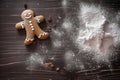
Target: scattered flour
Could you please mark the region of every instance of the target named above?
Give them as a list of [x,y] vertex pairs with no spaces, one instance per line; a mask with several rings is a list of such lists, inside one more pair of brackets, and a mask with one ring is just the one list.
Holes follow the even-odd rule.
[[62,42],[59,40],[54,40],[53,43],[54,48],[60,48],[62,46]]
[[[74,18],[71,22],[71,20],[73,16],[70,16],[70,18],[65,18],[69,16],[67,16],[67,12],[65,13],[66,15],[62,25],[62,29],[53,29],[51,35],[52,35],[51,38],[53,47],[51,48],[62,48],[60,47],[66,48],[65,46],[63,47],[63,45],[68,45],[72,46],[66,42],[65,41],[69,41],[68,42],[71,40],[66,40],[64,41],[63,39],[64,37],[65,39],[66,33],[68,37],[72,38],[73,42],[75,42],[74,46],[75,45],[77,45],[78,50],[79,48],[79,53],[76,53],[74,52],[70,49],[65,52],[64,57],[67,69],[69,70],[73,70],[74,68],[79,69],[85,69],[86,63],[88,59],[92,54],[93,56],[92,60],[91,58],[90,58],[88,63],[90,67],[93,60],[98,62],[102,61],[107,62],[109,62],[108,58],[109,58],[111,54],[110,51],[110,46],[116,46],[120,41],[120,31],[119,24],[114,22],[108,22],[107,17],[106,19],[104,11],[100,6],[96,6],[92,4],[90,5],[89,3],[89,5],[85,3],[81,3],[80,5],[80,9],[77,14],[77,11],[76,13],[80,23],[76,23],[79,24],[84,24],[81,26],[79,26],[79,28],[76,32],[72,33],[73,29],[73,25],[75,29],[76,28],[74,24],[75,22],[73,24]],[[33,70],[36,69],[42,65],[44,64],[44,56],[42,56],[38,53],[35,53],[30,55],[26,62],[28,71],[29,70]],[[67,0],[62,0],[62,6],[66,9],[68,8],[66,8],[68,4]],[[84,56],[85,55],[81,54],[85,52],[87,52],[88,56],[84,58]],[[120,19],[119,14],[120,16],[120,12],[116,17],[118,21]],[[42,47],[45,51],[42,52],[44,53],[48,53],[48,51],[46,52],[46,48]],[[72,34],[75,34],[75,36],[72,36]],[[54,59],[54,57],[53,57],[50,59]],[[93,69],[93,64],[92,67]],[[71,12],[72,14],[72,11]]]
[[66,30],[68,32],[70,32],[71,31],[73,27],[71,26],[73,25],[69,18],[65,18],[63,23],[62,28]]
[[64,32],[63,31],[59,29],[60,30],[56,29],[52,29],[52,34],[51,32],[52,36],[51,38],[52,42],[53,48],[61,48],[62,46],[62,38],[64,34]]
[[64,32],[62,31],[56,30],[58,29],[53,29],[52,31],[52,35],[53,35],[60,38],[64,35]]
[[66,63],[68,63],[72,61],[74,59],[75,55],[73,51],[69,50],[68,52],[67,50],[64,56]]
[[62,6],[65,8],[67,5],[67,0],[62,0]]
[[27,66],[27,68],[25,69],[30,70],[34,70],[38,68],[42,65],[43,65],[44,59],[44,57],[37,53],[33,53],[35,54],[31,54],[28,58],[26,62]]
[[67,52],[66,50],[64,57],[67,69],[68,70],[75,70],[80,69],[78,70],[83,69],[84,69],[84,65],[83,64],[80,60],[81,59],[76,58],[75,54],[72,50],[68,50]]
[[[66,54],[64,55],[65,57],[66,65],[70,70],[74,65],[74,67],[78,67],[83,70],[87,63],[88,64],[88,66],[92,68],[95,66],[101,67],[97,64],[101,64],[101,62],[106,64],[107,61],[108,65],[110,61],[109,60],[112,55],[115,55],[111,53],[113,52],[112,51],[111,47],[116,46],[119,42],[120,44],[120,30],[119,25],[120,17],[120,11],[117,16],[112,16],[110,15],[114,15],[110,13],[106,14],[107,11],[101,6],[92,4],[90,3],[85,3],[81,1],[80,4],[79,3],[75,3],[77,0],[70,4],[70,0],[62,0],[62,4],[65,15],[65,17],[63,21],[62,27],[65,32],[69,38],[73,41],[74,44],[71,45],[76,45],[79,51],[78,53],[74,53],[71,49],[64,53]],[[75,12],[67,10],[66,6],[71,5],[73,4],[74,5],[74,10],[75,9],[78,9],[78,6],[79,5],[79,10]],[[96,62],[97,65],[90,65],[95,62]],[[111,20],[107,17],[109,17],[114,20]],[[76,31],[73,32],[73,31],[76,27]],[[73,54],[79,54],[74,56],[73,55]],[[75,25],[75,24],[79,25],[79,27]],[[73,15],[72,13],[77,14],[75,15]],[[79,21],[77,21],[77,19],[78,17]],[[87,62],[87,61],[89,57],[89,61]],[[69,8],[73,8],[73,7],[69,7]],[[74,4],[79,4],[77,5],[75,5]],[[76,24],[75,22],[76,20]],[[71,14],[71,17],[70,15]]]
[[80,21],[82,20],[84,25],[82,26],[80,26],[77,37],[76,42],[78,46],[81,50],[82,47],[82,50],[87,52],[94,51],[95,53],[94,55],[96,60],[101,61],[101,60],[104,61],[108,61],[108,60],[110,53],[110,46],[114,45],[115,43],[117,44],[120,40],[118,38],[120,37],[118,31],[119,30],[120,30],[118,27],[117,23],[109,23],[106,18],[104,13],[104,9],[103,11],[99,5],[99,7],[92,5],[88,5],[84,3],[83,3],[81,4],[80,5],[80,10],[78,14],[78,17]]

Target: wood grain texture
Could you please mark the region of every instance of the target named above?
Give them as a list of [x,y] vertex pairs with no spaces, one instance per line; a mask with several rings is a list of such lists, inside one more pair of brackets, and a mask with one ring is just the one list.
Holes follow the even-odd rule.
[[[25,32],[24,30],[19,32],[20,31],[16,31],[15,26],[16,23],[20,21],[21,21],[20,15],[21,13],[24,9],[24,3],[26,2],[28,6],[28,8],[32,9],[35,11],[36,15],[40,15],[38,14],[44,15],[47,19],[47,17],[52,16],[53,18],[53,23],[54,21],[56,25],[58,25],[60,24],[55,21],[59,18],[57,17],[63,15],[61,5],[57,0],[34,0],[36,1],[32,0],[1,0],[0,5],[0,38],[0,45],[1,43],[0,50],[0,80],[50,80],[48,79],[57,80],[63,80],[66,78],[63,76],[59,75],[59,73],[52,71],[39,70],[35,71],[30,71],[26,69],[27,65],[26,66],[26,61],[29,56],[35,52],[40,52],[41,45],[47,45],[48,47],[52,46],[48,43],[51,43],[50,39],[44,40],[46,41],[41,41],[37,40],[38,43],[33,46],[26,47],[23,43],[23,42],[25,38]],[[45,55],[52,56],[56,56],[59,62],[61,52],[59,51],[54,50],[53,53],[47,54],[43,54],[43,53],[40,55],[47,56]],[[55,53],[58,52],[58,54]],[[49,47],[48,49],[50,49]]]
[[[70,79],[67,79],[68,76],[65,76],[61,75],[57,72],[53,71],[39,70],[31,71],[26,69],[27,66],[26,61],[30,56],[32,54],[34,54],[34,52],[37,52],[46,57],[48,57],[55,56],[57,65],[60,66],[64,66],[64,64],[62,64],[62,60],[63,54],[65,51],[65,49],[58,49],[60,50],[55,49],[51,49],[52,43],[51,45],[51,40],[50,38],[44,41],[39,41],[41,40],[36,39],[36,44],[26,47],[23,43],[23,42],[25,38],[25,32],[24,30],[20,31],[17,31],[15,28],[15,23],[21,21],[20,15],[21,13],[24,9],[23,5],[26,3],[28,4],[28,8],[32,9],[34,10],[36,15],[40,15],[39,14],[46,16],[44,17],[47,18],[50,16],[52,17],[53,21],[53,23],[49,25],[53,25],[55,24],[58,28],[60,27],[64,17],[63,7],[61,5],[61,1],[63,0],[0,0],[0,80],[93,80],[93,79],[97,80],[100,73],[98,75],[92,74],[90,76],[85,74],[88,72],[86,71],[82,73],[85,75],[81,75],[81,72],[78,72],[74,79],[70,77]],[[107,3],[105,6],[110,5],[110,7],[110,8],[114,8],[116,9],[115,7],[120,5],[118,1],[116,3],[115,0],[113,2],[109,0],[110,1],[106,0],[99,1],[97,0],[93,0],[93,2],[100,3]],[[120,79],[119,72],[115,72],[116,74],[112,76],[108,77],[109,75],[104,76],[100,76],[102,80],[118,80]],[[67,8],[68,12],[74,9],[74,5],[72,5]],[[49,52],[47,53],[42,53],[45,51],[43,47],[41,46],[48,45],[46,46]],[[71,44],[70,46],[68,45],[70,48],[77,52],[74,48],[74,45],[68,42],[68,44]],[[61,16],[62,18],[58,23],[58,17]],[[72,16],[76,15],[74,12],[71,14],[67,14]],[[110,3],[114,3],[115,4],[111,6]],[[74,74],[70,74],[68,73],[69,76],[71,76]],[[116,64],[113,62],[115,65],[119,65],[120,64]],[[119,11],[119,7],[117,7],[117,11],[118,9]],[[72,0],[69,1],[72,3]],[[85,1],[89,2],[88,0]],[[94,73],[94,71],[91,72]]]

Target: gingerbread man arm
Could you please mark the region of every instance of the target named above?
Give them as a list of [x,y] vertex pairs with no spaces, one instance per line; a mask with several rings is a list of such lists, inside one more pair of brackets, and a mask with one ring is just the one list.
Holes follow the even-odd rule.
[[15,27],[17,30],[24,29],[25,29],[25,26],[24,21],[22,21],[20,22],[15,25]]
[[[36,36],[40,39],[44,39],[48,38],[49,34],[48,33],[43,31],[40,27],[37,27],[37,31],[35,31]],[[36,16],[35,19],[38,23],[40,23],[44,21],[45,20],[44,16],[40,15],[41,16]]]
[[37,16],[36,15],[35,20],[37,20],[38,23],[43,22],[45,20],[44,16],[40,15],[41,16]]

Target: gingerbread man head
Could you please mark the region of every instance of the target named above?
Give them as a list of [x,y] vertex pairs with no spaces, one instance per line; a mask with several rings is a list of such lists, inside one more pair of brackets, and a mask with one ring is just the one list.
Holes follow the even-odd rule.
[[44,16],[41,15],[39,16],[34,17],[34,12],[32,10],[29,9],[25,10],[24,10],[21,15],[21,18],[24,20],[16,24],[16,26],[15,26],[17,30],[24,29],[26,30],[26,38],[24,42],[25,45],[29,45],[32,44],[33,40],[34,42],[34,38],[35,34],[39,39],[47,39],[48,37],[48,33],[44,31],[39,27],[38,23],[40,23],[44,21]]
[[31,10],[30,9],[23,11],[21,14],[21,18],[24,20],[30,20],[28,19],[34,18],[34,12]]

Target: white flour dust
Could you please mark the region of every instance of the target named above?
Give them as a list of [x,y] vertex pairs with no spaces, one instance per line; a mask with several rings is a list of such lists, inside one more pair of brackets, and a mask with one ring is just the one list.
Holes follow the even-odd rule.
[[73,51],[70,50],[66,52],[64,56],[66,63],[68,63],[72,61],[74,59],[75,55]]
[[67,5],[67,0],[62,0],[62,6],[65,8]]
[[74,52],[72,50],[68,50],[67,52],[66,50],[64,57],[67,69],[68,70],[70,70],[81,69],[81,70],[85,68],[83,64],[80,59],[76,57]]
[[53,46],[56,48],[60,48],[62,46],[62,42],[59,40],[54,40],[53,42]]
[[27,69],[28,70],[34,70],[38,68],[43,65],[44,59],[44,57],[37,53],[33,53],[35,54],[31,54],[28,58],[26,62],[27,66],[26,70]]
[[109,57],[110,53],[110,46],[115,45],[116,41],[118,43],[120,40],[118,38],[120,37],[119,34],[118,30],[120,30],[118,27],[117,23],[112,23],[108,22],[106,16],[105,18],[104,10],[102,10],[100,6],[88,5],[84,3],[80,4],[80,10],[78,14],[78,17],[80,21],[83,21],[83,26],[80,26],[78,33],[76,42],[79,48],[87,52],[93,51],[95,52],[94,57],[95,55],[95,59],[99,61],[100,60],[107,61]]
[[[109,62],[109,58],[112,54],[111,49],[112,46],[116,46],[120,41],[120,34],[119,29],[120,31],[119,24],[118,25],[120,18],[119,16],[120,14],[119,12],[117,16],[113,16],[115,17],[113,21],[108,19],[110,13],[108,14],[106,14],[106,9],[101,6],[87,3],[81,2],[80,4],[78,3],[74,3],[79,5],[79,10],[75,12],[75,10],[74,13],[75,13],[79,16],[76,17],[72,15],[73,11],[68,11],[67,13],[67,8],[64,7],[66,7],[72,4],[73,3],[69,4],[71,0],[62,0],[62,5],[64,9],[66,9],[65,15],[66,15],[63,22],[62,27],[66,32],[66,34],[68,33],[67,37],[68,35],[71,39],[72,38],[74,45],[78,45],[77,46],[81,53],[82,51],[85,52],[86,52],[90,55],[92,55],[94,56],[93,60],[98,61],[98,62],[101,61]],[[75,25],[74,24],[77,18],[79,19],[78,23],[75,23],[79,25],[79,28]],[[73,32],[73,31],[76,27],[77,29],[78,30]],[[76,6],[75,9],[78,9],[78,6]],[[72,14],[71,16],[66,14]],[[71,8],[73,8],[72,6]]]
[[52,37],[51,37],[53,48],[61,48],[63,43],[62,42],[62,38],[64,34],[65,33],[61,30],[56,29],[52,29],[52,34],[51,32]]
[[63,23],[62,26],[63,30],[64,29],[69,33],[71,31],[73,27],[71,26],[73,25],[69,18],[65,18]]
[[61,38],[64,34],[65,33],[56,29],[52,29],[52,31],[53,35],[59,38]]

